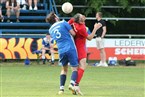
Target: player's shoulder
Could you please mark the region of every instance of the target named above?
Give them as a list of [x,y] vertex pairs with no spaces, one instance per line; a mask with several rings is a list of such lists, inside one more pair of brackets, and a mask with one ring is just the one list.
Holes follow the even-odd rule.
[[104,24],[105,22],[106,21],[101,19],[99,22],[100,23]]
[[69,23],[67,21],[63,19],[64,20],[59,21],[58,24],[60,24]]
[[68,23],[64,20],[60,20],[62,21],[59,21],[53,24],[51,27],[52,28],[56,26],[65,24]]
[[44,36],[43,41],[47,41],[47,38],[45,37]]
[[103,26],[106,26],[106,24],[105,20],[102,20],[102,19],[98,21],[98,25],[99,23]]
[[62,20],[61,22],[60,20],[60,23],[65,25],[69,25],[69,24],[66,20]]
[[97,23],[102,22],[106,22],[102,19],[98,21],[97,22]]

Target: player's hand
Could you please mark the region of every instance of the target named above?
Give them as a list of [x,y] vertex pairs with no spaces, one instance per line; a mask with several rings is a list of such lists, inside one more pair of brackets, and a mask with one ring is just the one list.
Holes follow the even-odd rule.
[[98,24],[96,22],[94,25],[95,30],[96,29],[98,29]]
[[94,28],[97,28],[98,26],[98,24],[96,22],[94,25]]

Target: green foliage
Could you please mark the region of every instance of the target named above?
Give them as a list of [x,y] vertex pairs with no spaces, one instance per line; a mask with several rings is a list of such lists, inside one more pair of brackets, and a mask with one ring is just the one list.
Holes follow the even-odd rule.
[[[71,17],[75,15],[73,14],[80,13],[84,14],[88,17],[95,17],[96,12],[99,11],[103,12],[103,17],[106,18],[116,18],[114,17],[121,18],[144,18],[145,16],[145,9],[132,8],[131,6],[145,6],[145,0],[55,0],[56,4],[59,5],[60,5],[67,1],[73,4],[74,5],[78,5],[82,6],[83,5],[87,7],[75,7],[72,13],[68,14],[64,14],[61,9],[62,8],[58,8],[58,10],[60,14],[60,16],[67,17]],[[144,34],[145,30],[144,26],[145,24],[145,22],[143,21],[120,21],[110,20],[112,21],[107,21],[107,26],[108,28],[107,33],[114,34],[126,34],[126,31],[129,34]],[[88,22],[87,25],[90,29],[93,29],[93,23],[91,23],[96,21],[86,21]],[[102,6],[121,6],[121,8],[102,8]],[[141,29],[143,30],[140,30]]]
[[[129,13],[131,13],[132,9],[133,10],[130,6],[136,6],[145,5],[145,0],[88,0],[88,3],[87,3],[89,7],[86,11],[85,14],[87,15],[93,13],[94,11],[98,12],[96,11],[104,11],[101,7],[105,5],[106,5],[109,6],[107,5],[114,6],[122,6],[122,9]],[[119,8],[118,10],[120,10]],[[111,13],[110,14],[111,16]]]
[[[132,10],[135,10],[130,7],[133,6],[144,6],[145,4],[145,0],[55,0],[56,2],[56,4],[61,5],[65,2],[69,2],[73,4],[74,5],[84,5],[89,7],[85,8],[76,8],[73,10],[73,14],[81,11],[81,13],[83,13],[87,16],[94,16],[94,12],[95,13],[98,11],[102,11],[104,14],[105,12],[104,16],[117,17],[118,17],[128,14],[132,13]],[[122,8],[112,9],[110,10],[116,10],[114,11],[113,12],[109,10],[109,11],[101,7],[104,6],[122,6]],[[62,13],[61,10],[60,13]]]

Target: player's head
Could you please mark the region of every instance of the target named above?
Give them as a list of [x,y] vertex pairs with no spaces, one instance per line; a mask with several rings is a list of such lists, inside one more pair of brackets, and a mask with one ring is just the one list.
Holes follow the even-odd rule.
[[84,23],[86,19],[87,18],[83,15],[79,13],[77,13],[74,17],[74,21],[77,23]]
[[59,21],[59,17],[53,12],[51,12],[51,13],[47,15],[46,20],[46,22],[50,22],[48,23],[53,24],[58,21]]
[[46,33],[46,38],[50,38],[50,34],[48,33]]
[[103,16],[102,12],[97,12],[96,15],[96,19],[102,18],[102,14]]

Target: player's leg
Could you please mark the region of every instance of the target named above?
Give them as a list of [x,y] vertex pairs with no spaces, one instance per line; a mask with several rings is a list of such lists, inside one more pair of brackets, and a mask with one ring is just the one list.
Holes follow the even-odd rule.
[[59,55],[60,61],[59,59],[61,66],[62,64],[62,67],[60,75],[60,89],[58,93],[59,94],[63,94],[64,92],[64,88],[66,80],[67,72],[68,68],[67,63],[68,65],[68,60],[65,53],[63,53]]
[[70,89],[74,95],[75,93],[75,88],[74,87],[76,83],[76,81],[78,74],[77,69],[78,71],[78,58],[76,50],[72,50],[67,52],[67,56],[69,59],[70,65],[72,70],[71,79],[69,87],[69,91]]
[[70,85],[68,87],[69,89],[72,93],[73,94],[75,95],[76,94],[75,87],[77,76],[78,75],[77,72],[78,67],[71,67],[72,71]]
[[77,74],[78,67],[71,67],[72,71],[70,84],[73,86],[76,84]]
[[63,94],[64,92],[64,88],[66,80],[68,68],[68,65],[64,65],[66,66],[62,66],[62,69],[60,75],[60,89],[58,93],[59,94]]
[[42,60],[44,65],[46,60],[45,55],[46,49],[44,48],[42,48]]
[[[101,39],[102,38],[98,37],[96,39],[96,45],[98,50],[100,51],[101,48],[100,43]],[[96,66],[101,66],[102,65],[101,56],[101,51],[100,54],[100,63]]]
[[102,65],[102,66],[107,67],[108,66],[106,62],[106,56],[105,49],[103,48],[101,49],[100,50],[100,54]]
[[100,66],[107,67],[108,66],[106,62],[106,55],[104,47],[104,40],[102,38],[99,42],[100,48],[99,47],[101,61],[100,64],[101,62]]
[[76,87],[76,92],[81,95],[83,95],[83,94],[80,89],[79,84],[84,74],[84,72],[87,66],[86,63],[86,58],[84,58],[79,61],[78,75],[76,82],[75,89]]
[[29,8],[29,10],[33,10],[32,5],[32,0],[28,0]]
[[35,0],[34,1],[34,10],[38,10],[37,6],[37,2],[39,1]]
[[8,17],[7,22],[10,22],[11,10],[10,8],[7,8],[7,19]]
[[54,51],[52,50],[50,50],[51,56],[51,63],[54,64]]
[[86,58],[84,58],[79,61],[78,76],[76,82],[78,84],[79,84],[83,76],[84,72],[86,68]]
[[18,7],[16,10],[15,8],[16,18],[16,22],[20,22],[19,19],[20,13],[20,9]]

